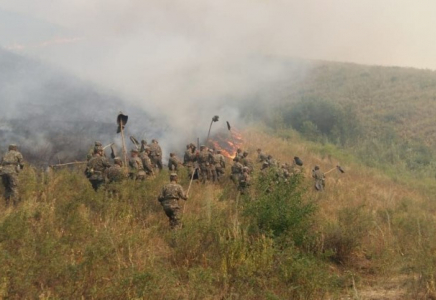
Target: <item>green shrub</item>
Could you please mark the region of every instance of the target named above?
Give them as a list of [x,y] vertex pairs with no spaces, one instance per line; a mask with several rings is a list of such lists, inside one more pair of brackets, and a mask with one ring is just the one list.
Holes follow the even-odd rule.
[[307,203],[303,201],[303,190],[301,186],[302,176],[298,175],[293,175],[286,183],[277,179],[276,170],[272,167],[269,173],[259,177],[256,187],[256,196],[245,203],[243,213],[250,221],[251,229],[270,236],[277,238],[285,236],[298,246],[302,246],[304,242],[308,237],[311,221],[311,217],[315,211],[315,207],[313,203]]

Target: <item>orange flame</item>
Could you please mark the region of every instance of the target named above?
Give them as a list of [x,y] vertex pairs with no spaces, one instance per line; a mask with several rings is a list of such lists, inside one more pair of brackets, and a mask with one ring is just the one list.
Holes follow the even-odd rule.
[[225,157],[230,158],[234,158],[236,154],[236,150],[242,146],[243,142],[242,136],[239,132],[232,129],[231,133],[231,137],[230,138],[228,133],[220,133],[215,135],[210,141],[210,142],[215,150],[221,150],[221,154]]

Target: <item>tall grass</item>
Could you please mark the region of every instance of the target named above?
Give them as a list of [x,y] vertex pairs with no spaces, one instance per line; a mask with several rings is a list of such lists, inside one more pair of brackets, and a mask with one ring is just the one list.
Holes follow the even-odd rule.
[[[22,201],[17,207],[0,207],[0,296],[6,299],[298,299],[333,299],[354,295],[362,295],[376,277],[381,288],[391,279],[403,280],[402,294],[415,299],[424,299],[435,293],[434,213],[436,208],[427,189],[395,182],[378,170],[362,166],[351,156],[341,156],[341,152],[329,151],[322,155],[311,143],[304,142],[293,132],[282,132],[280,139],[253,129],[244,132],[246,142],[244,149],[252,150],[259,147],[282,162],[289,162],[296,154],[304,160],[300,176],[295,176],[288,182],[277,182],[274,172],[261,176],[258,172],[254,175],[253,184],[248,194],[240,196],[228,177],[219,184],[193,184],[188,202],[184,202],[183,229],[171,231],[168,221],[157,199],[160,189],[169,178],[165,170],[152,179],[144,182],[127,181],[124,185],[114,187],[116,194],[105,190],[94,192],[80,169],[60,170],[48,174],[28,167],[20,176]],[[326,179],[326,190],[321,193],[313,191],[310,167],[318,163],[323,171],[337,164],[338,157],[345,161],[346,174],[330,173]],[[187,188],[188,178],[182,169],[181,184]]]

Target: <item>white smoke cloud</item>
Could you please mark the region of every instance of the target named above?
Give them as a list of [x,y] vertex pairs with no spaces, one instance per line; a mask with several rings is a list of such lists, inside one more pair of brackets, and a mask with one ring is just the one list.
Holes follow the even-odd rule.
[[[388,65],[403,65],[434,68],[432,54],[436,48],[435,38],[427,28],[434,28],[436,21],[431,12],[436,8],[436,3],[425,1],[387,0],[346,1],[342,0],[323,1],[319,0],[300,1],[222,0],[181,0],[177,1],[161,0],[132,0],[128,1],[108,0],[38,1],[26,0],[0,1],[0,8],[21,13],[56,25],[68,31],[69,36],[78,39],[76,43],[60,44],[48,43],[46,47],[23,47],[19,53],[33,56],[68,70],[80,77],[110,89],[132,104],[138,105],[171,126],[169,130],[178,134],[166,136],[172,141],[161,142],[166,146],[206,133],[212,116],[218,114],[223,119],[235,123],[239,115],[234,102],[248,99],[271,83],[290,75],[288,66],[268,57],[290,58],[295,57]],[[60,36],[53,36],[54,40],[62,40]],[[309,71],[298,68],[299,73]],[[265,101],[273,101],[273,96]]]

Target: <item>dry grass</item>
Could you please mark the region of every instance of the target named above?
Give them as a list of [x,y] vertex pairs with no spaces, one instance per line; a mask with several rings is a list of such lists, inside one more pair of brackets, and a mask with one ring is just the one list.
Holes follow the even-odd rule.
[[[434,217],[435,207],[426,189],[394,181],[377,170],[363,167],[345,155],[334,155],[303,141],[292,131],[280,139],[257,129],[250,129],[243,132],[245,143],[243,147],[253,153],[259,147],[282,162],[290,162],[295,155],[304,160],[305,200],[314,200],[318,209],[314,215],[309,239],[303,247],[281,246],[270,236],[250,232],[248,220],[243,217],[244,199],[237,197],[237,193],[228,178],[219,185],[193,184],[189,200],[185,203],[184,228],[176,232],[170,232],[167,219],[156,199],[161,187],[167,180],[167,172],[163,172],[154,179],[145,183],[128,182],[116,198],[103,191],[95,194],[80,170],[65,170],[49,174],[37,172],[29,168],[21,175],[23,202],[16,208],[0,208],[0,294],[3,298],[14,299],[140,299],[329,299],[352,297],[379,299],[427,299],[434,293],[434,265],[436,244],[433,240],[436,222]],[[326,190],[320,194],[312,189],[311,168],[317,163],[324,171],[339,163],[346,171],[345,175],[333,172],[327,176]],[[188,178],[182,173],[181,184],[187,188]],[[376,296],[368,294],[368,289],[380,291]]]

